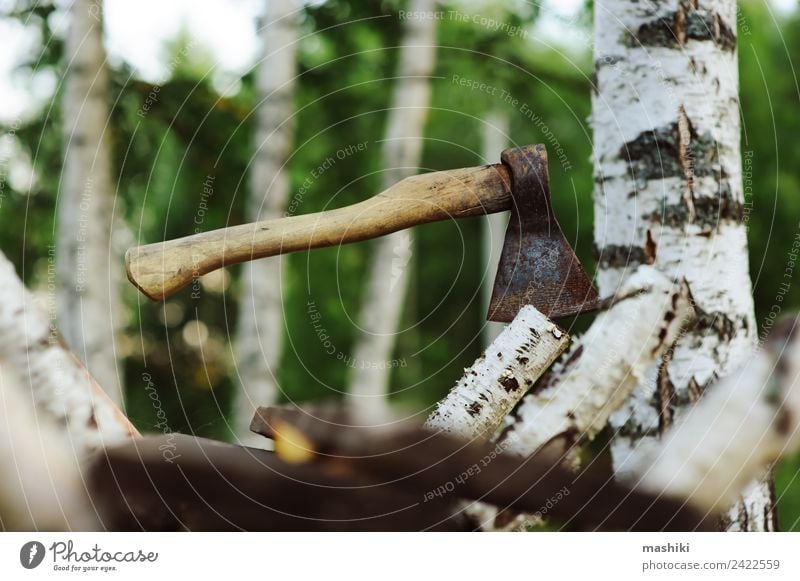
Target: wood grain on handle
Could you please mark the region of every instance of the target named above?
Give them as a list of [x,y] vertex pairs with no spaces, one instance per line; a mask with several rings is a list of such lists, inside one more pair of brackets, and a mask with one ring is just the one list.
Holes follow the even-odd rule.
[[125,259],[128,278],[144,294],[154,300],[163,300],[202,275],[225,266],[259,258],[371,239],[419,224],[498,212],[511,208],[510,182],[507,168],[501,164],[493,165],[436,172],[408,177],[374,197],[353,205],[319,213],[268,220],[210,231],[178,239],[132,248],[127,251]]

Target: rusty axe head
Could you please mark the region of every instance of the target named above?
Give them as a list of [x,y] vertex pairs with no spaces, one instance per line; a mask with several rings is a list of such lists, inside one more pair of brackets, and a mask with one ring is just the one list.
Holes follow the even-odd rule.
[[504,150],[500,157],[510,174],[512,199],[511,214],[496,275],[487,318],[494,321],[510,322],[523,306],[530,304],[551,318],[568,316],[597,309],[598,295],[589,278],[563,234],[553,212],[550,196],[546,149],[542,144]]

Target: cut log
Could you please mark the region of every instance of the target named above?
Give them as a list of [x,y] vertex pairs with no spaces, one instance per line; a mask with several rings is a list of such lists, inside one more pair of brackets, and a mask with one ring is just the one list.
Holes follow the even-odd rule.
[[471,442],[416,427],[405,426],[393,431],[347,427],[350,421],[340,413],[328,414],[282,408],[261,408],[253,421],[253,429],[276,439],[276,450],[280,440],[290,438],[307,452],[303,465],[321,465],[342,474],[368,475],[377,484],[391,483],[416,492],[423,506],[449,500],[454,503],[461,499],[479,500],[514,510],[536,512],[549,505],[549,514],[579,529],[638,530],[684,530],[707,529],[711,524],[696,512],[673,500],[667,502],[650,495],[638,493],[613,481],[604,470],[591,466],[577,473],[564,467],[554,465],[552,458],[535,455],[526,458],[504,453],[499,444]]
[[576,439],[592,439],[607,423],[610,415],[622,405],[636,385],[673,344],[693,315],[690,292],[685,283],[675,283],[652,267],[642,266],[622,284],[618,293],[610,300],[608,309],[599,314],[585,335],[578,340],[562,362],[522,401],[510,425],[501,437],[502,441],[508,440],[512,451],[522,455],[529,455],[548,443],[558,440],[563,444],[562,453],[566,451]]
[[447,500],[422,504],[421,492],[354,473],[343,466],[321,466],[315,463],[290,463],[267,451],[174,434],[170,436],[146,437],[111,450],[97,459],[90,472],[90,488],[104,525],[114,530],[297,531],[372,531],[465,530],[465,520],[453,516]]
[[28,389],[23,384],[14,369],[4,361],[0,360],[0,464],[3,468],[0,472],[0,530],[52,531],[93,530],[98,527],[82,481],[78,459],[52,419],[43,414],[36,414]]
[[18,277],[10,261],[0,252],[0,355],[15,371],[26,390],[30,390],[38,410],[46,413],[59,425],[64,425],[73,449],[79,454],[85,454],[107,445],[116,444],[139,434],[123,413],[111,400],[79,361],[68,349],[51,325],[44,311]]
[[493,342],[446,396],[437,406],[426,423],[426,428],[452,433],[466,439],[490,437],[521,398],[567,347],[570,340],[568,334],[532,306],[526,306]]

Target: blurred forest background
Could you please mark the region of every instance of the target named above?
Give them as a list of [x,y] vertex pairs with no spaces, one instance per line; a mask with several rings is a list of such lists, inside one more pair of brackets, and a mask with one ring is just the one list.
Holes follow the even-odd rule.
[[[544,8],[527,2],[455,1],[440,9],[482,14],[510,25],[499,30],[449,17],[438,22],[436,62],[420,172],[499,162],[481,156],[482,135],[489,115],[500,112],[508,118],[510,144],[545,143],[550,151],[551,185],[559,221],[590,274],[593,270],[591,129],[588,123],[592,72],[591,5],[583,6],[559,25],[571,33],[559,43],[540,34]],[[257,100],[253,73],[220,79],[212,52],[185,28],[162,48],[170,74],[157,84],[144,79],[127,62],[111,62],[110,125],[115,190],[113,250],[121,257],[126,247],[168,239],[244,222],[248,168],[253,156],[253,109]],[[291,213],[302,214],[361,201],[381,190],[381,150],[402,33],[403,0],[357,1],[329,0],[305,4],[300,18],[294,147],[288,161]],[[129,415],[140,431],[157,431],[158,419],[147,386],[155,386],[171,430],[231,440],[229,417],[237,384],[232,346],[240,292],[240,267],[204,277],[200,293],[187,289],[162,304],[150,302],[125,283],[123,329],[116,347]],[[800,57],[800,12],[786,10],[775,14],[764,0],[740,1],[739,46],[743,140],[751,266],[759,323],[763,322],[783,280],[786,249],[800,228],[800,151],[793,142],[800,129],[798,82],[792,63]],[[482,219],[419,226],[409,265],[411,280],[395,348],[391,378],[392,400],[413,412],[429,410],[480,353],[485,316],[480,289],[495,273],[482,254]],[[56,239],[56,206],[64,155],[62,112],[58,105],[65,64],[63,34],[56,25],[65,6],[58,2],[5,2],[2,19],[29,31],[39,41],[13,75],[17,82],[51,88],[49,96],[17,118],[4,118],[2,185],[0,192],[0,247],[16,265],[28,286],[46,296]],[[285,279],[262,282],[283,287],[284,350],[276,373],[283,402],[339,400],[348,380],[347,357],[354,343],[370,242],[289,256]],[[776,480],[782,526],[800,528],[800,459],[779,465]],[[457,83],[463,77],[506,90],[517,103]],[[800,287],[792,286],[782,305],[783,311],[800,308]],[[332,156],[337,160],[318,178],[312,177],[323,160]],[[573,333],[585,328],[586,320],[561,321]],[[365,149],[337,158],[336,152],[363,142]],[[319,338],[317,320],[324,327],[336,354]],[[213,183],[213,195],[203,196],[204,183]],[[320,316],[310,317],[308,302],[312,300]],[[564,162],[553,152],[557,144],[564,150]],[[143,115],[142,108],[154,90],[156,95]]]

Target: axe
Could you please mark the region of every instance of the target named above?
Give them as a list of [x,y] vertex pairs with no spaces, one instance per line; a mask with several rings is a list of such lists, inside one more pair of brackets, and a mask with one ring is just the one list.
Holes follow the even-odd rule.
[[487,318],[494,321],[510,322],[524,305],[531,304],[547,316],[555,318],[577,314],[598,308],[598,294],[563,234],[551,207],[546,149],[542,144],[503,150],[500,164],[435,172],[408,177],[370,199],[346,207],[318,213],[274,219],[220,229],[129,249],[125,257],[128,279],[153,301],[166,298],[202,275],[225,266],[265,257],[371,239],[419,224],[511,210],[511,214],[496,275]]

